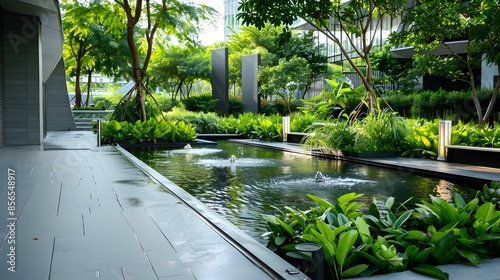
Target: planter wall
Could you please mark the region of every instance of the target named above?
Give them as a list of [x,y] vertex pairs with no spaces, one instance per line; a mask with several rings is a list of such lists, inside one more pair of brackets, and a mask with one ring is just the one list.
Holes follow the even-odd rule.
[[469,146],[462,146],[452,145],[447,147],[448,154],[446,160],[449,162],[460,163],[472,165],[492,167],[496,168],[500,168],[500,148],[473,147]]

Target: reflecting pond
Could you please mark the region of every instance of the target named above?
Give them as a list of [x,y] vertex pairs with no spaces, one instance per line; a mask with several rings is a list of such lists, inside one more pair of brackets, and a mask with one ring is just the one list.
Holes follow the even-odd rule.
[[[412,202],[418,202],[423,199],[428,200],[430,195],[438,196],[451,201],[456,191],[466,198],[472,198],[476,191],[463,184],[418,175],[405,171],[400,171],[333,160],[236,144],[221,140],[217,146],[197,147],[190,149],[135,149],[131,151],[134,155],[256,239],[264,243],[260,236],[266,229],[266,225],[260,215],[277,213],[275,207],[288,206],[299,209],[307,209],[315,204],[306,195],[313,194],[332,202],[345,193],[352,192],[365,194],[359,201],[368,204],[374,202],[383,205],[388,197],[392,196],[396,198],[396,202],[403,202],[413,196]],[[316,176],[320,171],[325,180],[316,180]]]

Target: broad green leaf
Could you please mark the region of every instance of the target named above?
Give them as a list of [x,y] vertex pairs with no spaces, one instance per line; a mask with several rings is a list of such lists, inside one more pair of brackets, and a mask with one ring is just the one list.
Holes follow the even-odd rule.
[[349,193],[344,195],[343,195],[340,197],[338,199],[339,204],[344,204],[352,200],[363,196],[363,194]]
[[286,237],[282,236],[277,236],[275,239],[275,244],[279,246],[283,244],[286,241]]
[[394,224],[394,228],[396,229],[400,228],[405,221],[410,217],[413,211],[414,210],[407,210],[398,218]]
[[370,234],[369,226],[368,225],[364,220],[363,218],[359,217],[357,217],[355,223],[361,239],[364,243],[370,243],[374,240],[373,239]]
[[454,197],[455,203],[458,207],[463,208],[466,206],[465,200],[464,200],[460,194],[456,193],[455,193]]
[[325,208],[323,209],[334,208],[334,205],[333,205],[327,201],[323,199],[311,194],[307,194],[307,196],[317,203],[319,206]]
[[413,267],[411,270],[415,272],[430,276],[435,277],[438,279],[447,280],[449,279],[449,274],[434,266],[426,264],[420,264],[420,265]]
[[342,277],[346,277],[348,278],[357,276],[367,269],[369,266],[366,264],[360,264],[353,266],[342,272]]
[[394,204],[395,200],[395,198],[394,197],[390,197],[386,200],[385,207],[390,211]]
[[463,257],[470,261],[472,264],[477,266],[478,265],[482,262],[481,261],[480,257],[476,254],[469,250],[462,249],[458,249],[459,254]]
[[476,210],[475,218],[483,220],[485,223],[489,223],[492,220],[496,218],[500,215],[500,211],[495,211],[495,207],[491,202],[487,202],[479,207],[477,211]]
[[417,255],[415,258],[415,261],[419,263],[424,263],[426,262],[428,257],[435,249],[435,247],[430,247],[423,250],[419,253]]
[[341,268],[342,268],[346,257],[354,244],[358,236],[358,232],[354,230],[350,230],[342,234],[339,240],[337,251],[335,255],[335,257]]
[[287,231],[289,235],[293,236],[297,235],[296,234],[293,228],[291,227],[285,222],[278,218],[276,218],[276,221]]

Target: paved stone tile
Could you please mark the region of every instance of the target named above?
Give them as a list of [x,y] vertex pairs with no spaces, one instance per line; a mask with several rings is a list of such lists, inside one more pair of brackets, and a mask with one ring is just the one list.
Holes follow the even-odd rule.
[[[189,207],[176,196],[152,179],[113,147],[95,147],[95,136],[79,132],[49,133],[45,146],[5,147],[0,148],[0,168],[14,167],[19,177],[19,185],[16,202],[20,204],[20,214],[17,222],[16,273],[12,274],[5,269],[0,269],[0,279],[19,280],[55,279],[76,280],[82,279],[131,280],[168,279],[172,280],[239,279],[240,274],[251,275],[252,279],[269,279],[267,275],[230,245]],[[5,261],[9,249],[5,242],[8,231],[0,226],[0,259]],[[0,170],[0,205],[6,205],[6,173]],[[6,220],[7,214],[3,206],[0,211],[0,219]]]

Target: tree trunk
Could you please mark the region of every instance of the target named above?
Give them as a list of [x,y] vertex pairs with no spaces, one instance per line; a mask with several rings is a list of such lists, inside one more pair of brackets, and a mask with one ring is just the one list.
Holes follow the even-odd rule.
[[90,96],[91,92],[91,85],[92,79],[91,79],[93,71],[89,68],[88,72],[87,87],[87,95],[85,105],[87,108],[89,105]]
[[[485,123],[489,122],[489,119],[491,115],[500,89],[500,79],[497,79],[497,80],[492,96],[488,105],[488,107],[483,117],[483,123]],[[498,72],[500,73],[500,65],[497,65]]]

